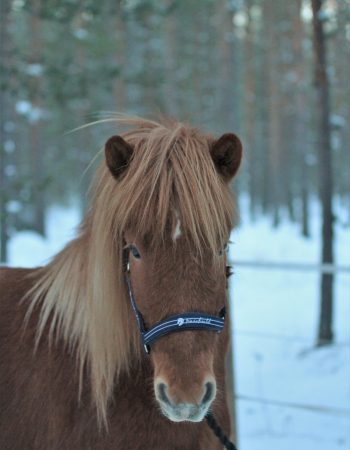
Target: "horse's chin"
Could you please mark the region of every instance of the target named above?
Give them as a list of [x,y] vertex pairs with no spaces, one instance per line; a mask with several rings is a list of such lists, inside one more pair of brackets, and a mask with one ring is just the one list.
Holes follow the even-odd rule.
[[202,406],[182,404],[178,405],[174,407],[170,407],[169,405],[165,405],[161,404],[161,410],[162,414],[172,422],[185,422],[183,421],[192,422],[201,422],[205,417],[207,413],[209,408],[206,406]]

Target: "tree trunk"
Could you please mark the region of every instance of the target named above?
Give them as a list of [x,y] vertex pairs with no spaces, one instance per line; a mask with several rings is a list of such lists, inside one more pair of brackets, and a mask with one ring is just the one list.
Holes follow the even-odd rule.
[[302,0],[295,0],[295,13],[293,16],[294,27],[293,40],[293,52],[295,60],[294,68],[296,76],[295,93],[296,91],[296,103],[295,107],[296,121],[294,130],[295,134],[295,141],[298,157],[298,174],[297,179],[300,184],[299,193],[301,203],[300,214],[301,232],[304,237],[310,237],[309,214],[309,192],[310,184],[309,180],[310,176],[307,164],[307,154],[309,150],[309,126],[307,117],[308,91],[308,86],[306,82],[305,65],[303,61],[305,61],[305,56],[303,46],[303,42],[305,38],[304,22],[301,17],[302,5]]
[[6,130],[7,115],[9,104],[8,91],[6,88],[8,82],[7,75],[8,64],[9,60],[8,49],[9,36],[8,27],[10,11],[10,0],[3,0],[0,4],[0,59],[2,63],[2,74],[0,74],[0,146],[1,144],[0,153],[0,262],[6,263],[7,259],[8,224],[8,220],[6,208],[8,191],[6,172],[6,154],[5,150]]
[[[230,333],[229,349],[226,358],[226,373],[225,375],[226,379],[226,383],[227,401],[229,409],[230,417],[231,432],[230,437],[233,442],[237,445],[238,438],[237,421],[236,401],[235,376],[234,353],[234,337],[232,331]],[[228,321],[227,325],[231,331],[232,329],[231,322],[233,317],[232,306],[233,302],[228,302],[229,306],[228,311]],[[230,290],[229,288],[227,294],[229,297]]]
[[238,40],[234,32],[233,18],[237,11],[236,5],[232,2],[225,1],[221,3],[220,26],[225,32],[219,42],[220,60],[225,62],[220,64],[220,72],[219,76],[220,84],[220,90],[218,96],[219,111],[222,116],[221,122],[224,129],[240,134],[242,128],[241,123],[241,111],[242,94],[239,87],[241,76],[240,72],[242,63]]
[[[33,227],[40,235],[45,236],[45,187],[43,186],[44,170],[44,153],[42,150],[42,141],[41,136],[42,132],[41,128],[42,100],[42,89],[43,78],[39,73],[35,76],[33,76],[30,85],[30,94],[32,106],[38,113],[39,117],[33,118],[30,128],[30,137],[29,141],[32,158],[32,173],[34,190],[33,195],[34,220]],[[40,21],[39,16],[40,4],[40,0],[33,0],[32,7],[32,14],[30,18],[31,48],[31,55],[30,62],[33,64],[43,64],[40,31]]]
[[[312,0],[313,22],[313,39],[315,62],[315,81],[317,100],[318,123],[319,171],[320,194],[322,207],[322,263],[333,263],[333,219],[332,200],[333,188],[332,165],[331,147],[330,138],[330,107],[329,84],[327,72],[327,65],[325,39],[321,14],[322,4],[322,0]],[[321,277],[321,305],[318,335],[318,345],[323,345],[330,344],[333,340],[333,274],[323,274]]]
[[126,41],[125,26],[125,17],[123,17],[123,10],[121,6],[122,5],[118,5],[118,10],[113,19],[112,24],[114,21],[117,31],[115,35],[117,52],[116,53],[116,59],[118,66],[119,71],[115,79],[114,84],[114,94],[116,108],[112,108],[119,112],[126,111],[127,109],[126,93],[125,80],[125,69],[127,62],[126,54],[125,50],[126,46],[125,41]]
[[254,52],[254,36],[253,21],[251,15],[252,0],[246,0],[246,4],[247,22],[245,30],[244,51],[245,62],[244,67],[244,84],[245,100],[244,104],[245,108],[245,121],[246,125],[244,133],[246,145],[246,156],[248,164],[248,188],[250,203],[250,219],[255,220],[257,213],[257,202],[258,188],[257,184],[258,180],[257,169],[259,166],[257,155],[258,146],[255,145],[256,131],[256,69],[256,60]]
[[273,227],[278,227],[281,219],[280,215],[281,211],[282,196],[281,169],[282,145],[281,133],[282,129],[281,104],[281,99],[279,83],[281,66],[279,59],[280,48],[276,47],[276,43],[280,37],[278,33],[278,29],[277,25],[280,17],[281,8],[270,0],[266,4],[266,12],[269,22],[269,28],[267,38],[269,45],[269,49],[267,54],[268,64],[270,68],[269,79],[269,162],[271,170],[270,193],[272,218]]

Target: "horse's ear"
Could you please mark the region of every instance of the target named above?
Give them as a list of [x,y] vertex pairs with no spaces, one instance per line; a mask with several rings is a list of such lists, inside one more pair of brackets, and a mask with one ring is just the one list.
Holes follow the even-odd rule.
[[108,139],[105,145],[105,152],[106,162],[108,167],[114,178],[118,179],[128,166],[133,153],[133,149],[121,136],[115,135]]
[[231,133],[226,133],[221,136],[218,140],[214,141],[210,148],[210,152],[216,168],[220,175],[221,175],[225,182],[229,182],[234,176],[238,170],[241,163],[242,157],[242,145],[240,140],[235,134]]

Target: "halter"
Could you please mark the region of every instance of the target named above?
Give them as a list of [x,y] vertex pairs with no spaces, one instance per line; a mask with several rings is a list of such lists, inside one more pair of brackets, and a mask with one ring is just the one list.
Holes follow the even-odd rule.
[[225,321],[226,309],[225,306],[220,310],[218,316],[211,315],[200,312],[186,312],[170,316],[158,322],[150,328],[146,330],[145,323],[142,315],[137,306],[132,288],[130,275],[129,248],[125,248],[124,257],[125,279],[128,288],[129,298],[134,312],[144,348],[146,353],[150,354],[150,345],[161,337],[174,332],[179,332],[189,330],[196,330],[211,331],[219,333],[223,330]]

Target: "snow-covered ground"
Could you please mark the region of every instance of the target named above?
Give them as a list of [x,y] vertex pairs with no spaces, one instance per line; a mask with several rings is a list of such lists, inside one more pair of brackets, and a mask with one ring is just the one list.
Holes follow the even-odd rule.
[[[234,267],[235,273],[231,280],[231,300],[233,311],[233,326],[237,401],[238,445],[240,450],[350,450],[350,273],[336,275],[335,290],[336,294],[334,327],[336,344],[328,348],[315,349],[314,345],[317,329],[319,285],[319,275],[314,272],[246,268],[238,264]],[[250,223],[245,213],[246,205],[243,201],[242,214],[242,224],[232,235],[229,257],[232,261],[249,260],[261,261],[317,263],[320,257],[318,212],[316,206],[311,226],[312,238],[308,240],[301,238],[296,225],[284,224],[277,230],[272,230],[268,219],[260,219],[255,223]],[[65,209],[56,206],[51,208],[48,215],[48,236],[46,240],[31,232],[20,232],[11,239],[9,247],[10,266],[35,266],[44,263],[62,247],[73,236],[79,217],[75,209]],[[350,266],[350,231],[338,225],[337,229],[336,250],[337,263]]]
[[80,216],[77,208],[72,207],[68,208],[64,208],[59,206],[54,206],[49,208],[46,218],[46,226],[47,236],[45,239],[38,234],[32,231],[21,231],[14,235],[9,242],[8,248],[9,260],[9,265],[21,267],[35,267],[47,263],[56,253],[62,249],[65,244],[75,236],[77,226],[80,220]]
[[[243,202],[242,225],[233,233],[229,256],[233,262],[235,273],[231,280],[231,298],[233,313],[234,356],[236,379],[237,409],[240,450],[350,450],[350,273],[337,274],[335,284],[335,301],[334,322],[335,344],[328,348],[315,348],[319,307],[319,274],[314,272],[292,271],[249,268],[234,264],[236,260],[299,262],[316,264],[319,260],[319,223],[316,205],[311,225],[312,239],[302,239],[295,225],[285,224],[277,230],[272,230],[268,219],[261,219],[255,223],[247,221]],[[335,252],[338,264],[350,266],[350,230],[338,226]]]

